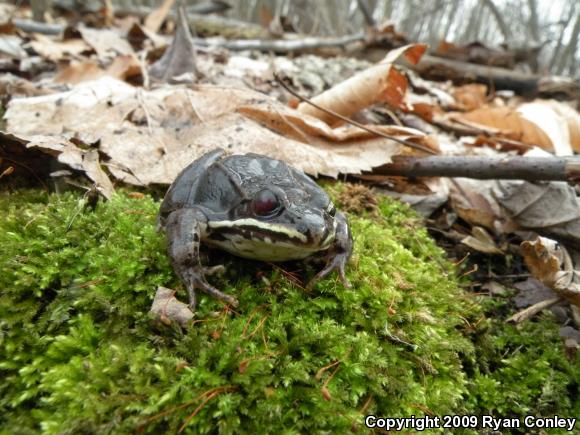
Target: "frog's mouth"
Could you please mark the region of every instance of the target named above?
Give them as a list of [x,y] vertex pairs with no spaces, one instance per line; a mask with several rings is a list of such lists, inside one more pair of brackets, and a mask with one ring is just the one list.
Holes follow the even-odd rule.
[[308,237],[304,234],[292,228],[279,224],[264,222],[255,219],[248,218],[232,221],[221,221],[209,222],[209,227],[213,230],[219,230],[228,233],[235,232],[235,234],[244,234],[249,239],[258,237],[263,239],[274,236],[278,239],[299,242],[306,244],[309,242]]
[[308,234],[304,234],[293,228],[279,224],[259,221],[250,218],[233,221],[223,221],[209,222],[210,234],[207,241],[237,255],[253,258],[275,261],[306,258],[316,252],[327,249],[334,240],[336,229],[334,225],[326,229],[320,237],[313,237]]

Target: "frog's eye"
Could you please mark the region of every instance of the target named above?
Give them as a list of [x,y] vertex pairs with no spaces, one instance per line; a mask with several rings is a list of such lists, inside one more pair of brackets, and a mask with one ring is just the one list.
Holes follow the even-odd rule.
[[253,199],[251,204],[252,210],[256,215],[261,216],[271,216],[281,208],[281,204],[277,196],[270,190],[264,189],[257,193]]

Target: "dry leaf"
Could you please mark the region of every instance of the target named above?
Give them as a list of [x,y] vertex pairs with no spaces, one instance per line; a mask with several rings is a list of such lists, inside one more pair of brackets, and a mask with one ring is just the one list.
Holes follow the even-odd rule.
[[580,116],[575,110],[564,104],[554,101],[537,100],[531,103],[522,104],[515,109],[507,107],[492,107],[486,106],[464,114],[452,113],[446,117],[450,120],[481,129],[492,135],[496,134],[511,139],[523,142],[529,145],[536,145],[546,150],[551,151],[560,156],[573,155],[572,150],[580,150]]
[[450,198],[452,207],[463,220],[474,226],[481,226],[489,229],[493,231],[505,231],[507,227],[512,226],[502,209],[497,202],[493,194],[493,189],[495,186],[495,180],[477,180],[462,178],[457,178],[452,180],[447,179],[450,191]]
[[197,74],[196,59],[196,52],[184,7],[180,6],[178,16],[178,23],[174,38],[171,44],[160,59],[149,68],[149,75],[153,78],[162,82],[172,82],[185,75],[190,75],[189,82],[193,81]]
[[164,324],[169,325],[173,322],[175,322],[184,328],[191,323],[191,320],[194,316],[188,305],[175,299],[175,291],[162,287],[158,287],[150,312],[154,318],[163,322]]
[[528,120],[535,123],[539,127],[548,135],[553,144],[553,148],[556,155],[565,156],[574,154],[571,150],[580,151],[580,114],[575,110],[564,103],[552,100],[537,100],[533,102],[520,105],[517,110],[520,114]]
[[469,84],[457,87],[453,90],[452,95],[456,102],[456,109],[468,111],[475,110],[485,105],[487,100],[487,86],[482,84]]
[[161,27],[173,5],[175,0],[164,0],[161,6],[152,12],[145,18],[144,25],[145,28],[152,32],[157,33]]
[[114,57],[118,55],[129,55],[134,53],[132,48],[127,39],[114,29],[96,29],[80,26],[78,29],[84,41],[94,49],[100,59],[104,59],[108,57]]
[[0,136],[5,136],[9,139],[17,142],[27,149],[35,150],[36,149],[57,158],[58,161],[76,170],[84,172],[96,185],[98,191],[108,199],[112,196],[114,189],[112,184],[105,172],[100,168],[99,156],[96,149],[84,150],[78,147],[68,139],[62,136],[54,136],[36,135],[22,136],[8,135],[4,132],[0,132]]
[[521,247],[525,262],[533,275],[539,280],[552,289],[560,296],[564,298],[574,305],[580,308],[580,271],[574,269],[571,258],[565,247],[550,239],[542,237],[538,237],[535,241],[531,242],[527,241],[522,243]]
[[23,48],[23,40],[19,36],[13,35],[0,35],[0,54],[16,59],[22,59],[28,56],[26,52]]
[[85,61],[83,62],[74,62],[64,68],[58,72],[58,74],[53,78],[56,83],[76,84],[84,81],[93,80],[102,76],[105,75],[105,71],[94,61]]
[[[335,177],[340,173],[359,173],[391,161],[392,154],[399,152],[400,145],[381,137],[374,137],[366,132],[349,127],[333,130],[318,120],[297,113],[272,98],[250,90],[204,85],[189,89],[180,86],[162,87],[149,91],[134,87],[109,77],[103,77],[97,81],[80,83],[67,92],[37,97],[13,99],[9,104],[5,116],[9,132],[21,135],[35,134],[60,136],[64,131],[83,136],[87,143],[100,143],[99,151],[111,157],[106,164],[115,178],[136,185],[169,184],[185,166],[209,150],[219,147],[238,153],[253,152],[283,160],[312,175],[322,174]],[[295,137],[286,137],[267,124],[268,116],[275,121],[293,118],[293,128],[304,128],[306,133],[295,133]],[[419,131],[405,128],[386,128],[386,132],[427,144],[430,140]],[[252,112],[252,104],[256,104],[256,111]]]
[[500,249],[498,248],[494,240],[484,228],[476,226],[472,227],[472,235],[468,236],[461,240],[461,244],[462,243],[477,251],[488,254],[498,254],[502,255],[505,253]]
[[[359,73],[310,100],[320,106],[333,111],[347,117],[351,116],[355,113],[378,102],[386,102],[396,107],[402,106],[407,86],[407,80],[400,72],[393,67],[393,63],[400,57],[404,56],[412,63],[416,63],[426,50],[426,46],[422,44],[412,44],[393,50],[379,63]],[[319,118],[329,125],[334,126],[343,123],[335,117],[325,113],[304,102],[298,105],[298,112]]]
[[528,120],[515,110],[507,107],[483,107],[467,113],[453,113],[448,115],[448,119],[487,131],[491,134],[500,134],[508,138],[517,140],[532,145],[536,145],[549,150],[553,149],[553,144],[548,135],[539,127],[534,123]]
[[29,44],[36,53],[45,58],[52,61],[59,61],[65,59],[72,59],[80,57],[81,54],[85,52],[91,51],[91,47],[82,39],[69,39],[62,41],[57,41],[41,34],[32,34],[33,39]]
[[580,243],[580,202],[573,187],[565,182],[530,182],[514,180],[501,180],[497,182],[494,194],[499,204],[506,210],[509,217],[522,227],[534,230],[540,234],[570,241],[574,243]]

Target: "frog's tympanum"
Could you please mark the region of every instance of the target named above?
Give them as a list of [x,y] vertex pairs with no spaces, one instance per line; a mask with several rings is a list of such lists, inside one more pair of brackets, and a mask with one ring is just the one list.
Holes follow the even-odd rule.
[[352,253],[352,239],[346,218],[342,213],[337,211],[327,194],[312,180],[302,172],[289,166],[284,162],[256,154],[228,155],[221,148],[206,154],[185,168],[170,187],[160,208],[160,224],[167,232],[168,250],[174,268],[188,290],[191,309],[196,306],[196,288],[236,306],[237,300],[213,287],[206,280],[205,275],[215,271],[220,267],[206,268],[201,265],[199,255],[200,245],[222,249],[237,256],[271,262],[305,259],[311,257],[325,260],[325,266],[310,282],[310,286],[336,269],[343,284],[350,287],[344,273],[345,266]]

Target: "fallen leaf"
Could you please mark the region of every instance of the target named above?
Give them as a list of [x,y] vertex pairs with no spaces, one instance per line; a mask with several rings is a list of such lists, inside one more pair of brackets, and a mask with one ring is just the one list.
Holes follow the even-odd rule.
[[26,52],[23,47],[24,41],[19,36],[15,35],[0,35],[0,54],[6,55],[9,57],[16,59],[22,59],[28,56]]
[[184,328],[189,325],[194,315],[187,304],[179,301],[175,298],[175,291],[162,287],[158,287],[150,312],[154,318],[159,320],[168,325],[175,322]]
[[571,258],[565,247],[553,240],[543,237],[538,237],[534,242],[526,241],[521,244],[521,250],[525,261],[533,276],[555,291],[560,296],[564,298],[574,305],[580,308],[580,271],[574,269]]
[[93,48],[100,60],[110,57],[114,57],[118,55],[129,55],[134,53],[133,49],[125,37],[114,29],[96,29],[83,26],[79,26],[78,30],[86,43]]
[[[107,168],[118,179],[135,185],[169,184],[186,165],[208,151],[220,147],[235,153],[254,152],[282,160],[312,175],[322,174],[335,177],[340,173],[360,173],[389,162],[393,155],[401,152],[401,146],[390,140],[348,126],[333,130],[319,120],[298,113],[266,95],[249,90],[199,84],[192,89],[180,86],[167,86],[147,91],[108,77],[103,77],[96,81],[80,83],[67,92],[29,98],[17,98],[10,101],[5,116],[8,132],[20,135],[51,135],[59,137],[65,132],[79,136],[87,143],[99,143],[99,151],[108,156]],[[427,144],[430,139],[418,130],[398,127],[384,127],[383,131]],[[278,120],[286,124],[277,130],[275,125]],[[295,132],[295,128],[305,128],[303,133]]]
[[462,178],[457,178],[452,180],[446,179],[449,187],[451,204],[454,211],[464,220],[473,226],[481,226],[489,229],[495,232],[502,232],[509,231],[514,226],[500,206],[494,196],[493,191],[495,184],[495,180],[477,180]]
[[157,33],[161,27],[173,5],[176,0],[164,0],[162,4],[145,18],[144,25],[145,28],[152,32]]
[[162,82],[171,82],[178,81],[178,78],[188,75],[191,76],[187,81],[191,82],[197,76],[196,56],[196,52],[184,7],[180,6],[178,16],[178,23],[174,38],[171,44],[160,59],[149,68],[149,75],[153,78]]
[[573,187],[565,182],[531,182],[516,180],[499,180],[494,189],[494,195],[498,202],[507,212],[507,216],[523,228],[531,229],[543,235],[565,240],[575,243],[580,243],[580,202]]
[[460,110],[469,111],[477,109],[485,105],[487,100],[487,86],[482,84],[469,84],[457,87],[453,90],[452,95],[456,102],[456,107]]
[[554,291],[535,278],[529,278],[524,281],[513,284],[518,291],[518,294],[513,298],[516,308],[520,309],[529,307],[546,300],[553,299],[556,295]]
[[73,62],[59,71],[53,80],[57,83],[61,83],[76,84],[84,81],[93,80],[103,76],[106,72],[94,61],[86,61],[82,62]]
[[[349,117],[355,113],[378,102],[386,102],[395,107],[402,107],[407,86],[407,81],[403,74],[393,67],[393,63],[400,57],[404,56],[412,63],[416,63],[426,49],[426,45],[420,44],[412,44],[390,51],[384,59],[379,63],[359,73],[315,97],[310,100],[315,104],[344,116]],[[317,118],[332,126],[339,125],[344,122],[335,117],[319,110],[302,101],[298,106],[298,111]]]
[[478,128],[491,134],[499,134],[511,139],[514,139],[531,145],[535,145],[548,150],[553,150],[553,144],[548,135],[539,127],[534,123],[528,120],[517,111],[508,107],[484,107],[465,113],[454,113],[448,114],[448,118],[454,121]]
[[78,147],[66,137],[62,136],[30,135],[21,136],[9,135],[0,131],[0,137],[5,137],[20,144],[24,148],[30,150],[39,150],[54,157],[60,162],[74,169],[85,173],[96,185],[98,191],[108,199],[112,196],[114,189],[112,184],[105,172],[101,169],[98,151],[94,149],[85,150]]
[[535,145],[561,156],[573,155],[573,150],[580,150],[580,116],[575,110],[560,102],[552,101],[537,100],[533,102],[522,104],[515,108],[485,106],[466,113],[451,113],[446,115],[446,119],[479,129],[491,135],[495,135],[522,142],[529,145]]
[[461,240],[461,244],[462,243],[479,252],[490,254],[497,254],[502,255],[505,253],[500,249],[498,248],[494,240],[484,228],[476,226],[472,227],[472,228],[472,235],[468,236]]
[[57,41],[47,36],[40,34],[32,34],[32,41],[29,42],[30,47],[38,54],[46,59],[56,62],[62,60],[79,58],[81,54],[92,50],[90,46],[83,40],[79,38],[73,39],[67,39],[63,41]]

